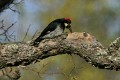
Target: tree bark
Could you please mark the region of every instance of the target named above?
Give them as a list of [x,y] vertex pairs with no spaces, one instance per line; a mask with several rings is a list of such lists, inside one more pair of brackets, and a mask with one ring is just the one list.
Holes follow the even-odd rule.
[[1,44],[0,47],[0,69],[7,67],[17,66],[21,65],[25,66],[30,64],[36,61],[39,61],[52,56],[64,54],[75,54],[83,58],[89,63],[95,66],[96,67],[103,69],[115,70],[119,70],[120,68],[120,37],[115,40],[115,41],[110,44],[108,48],[104,48],[101,43],[96,40],[93,36],[87,33],[83,32],[73,32],[75,33],[64,34],[59,36],[52,39],[45,39],[41,42],[40,43],[38,47],[36,47],[29,45],[34,41],[32,41],[17,43]]
[[89,34],[84,32],[82,33],[78,33],[74,32],[76,33],[69,33],[67,37],[67,34],[64,34],[60,36],[53,39],[46,39],[41,42],[38,47],[30,46],[29,42],[23,43],[24,42],[19,43],[1,44],[0,49],[0,68],[8,67],[12,66],[27,65],[39,59],[41,60],[46,58],[52,56],[63,54],[76,54],[83,58],[88,62],[93,65],[100,68],[107,69],[116,69],[116,70],[120,68],[119,64],[120,56],[120,38],[117,38],[113,43],[112,42],[108,48],[104,48],[101,43],[97,41],[94,37]]

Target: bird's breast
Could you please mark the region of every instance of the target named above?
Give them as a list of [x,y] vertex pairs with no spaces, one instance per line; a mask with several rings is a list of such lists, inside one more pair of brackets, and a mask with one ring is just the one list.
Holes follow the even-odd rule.
[[45,38],[52,38],[60,35],[65,31],[59,26],[61,25],[58,25],[55,30],[51,31],[47,31],[49,32],[44,36],[42,37]]

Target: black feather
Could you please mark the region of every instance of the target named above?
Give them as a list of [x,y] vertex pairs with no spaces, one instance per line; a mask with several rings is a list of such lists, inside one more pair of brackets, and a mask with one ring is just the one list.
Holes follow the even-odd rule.
[[59,24],[60,26],[60,28],[64,30],[65,29],[64,20],[65,22],[64,18],[60,18],[62,19],[57,19],[51,22],[42,32],[39,37],[34,40],[33,45],[35,46],[39,44],[39,42],[41,42],[44,38],[43,37],[53,31],[58,27]]

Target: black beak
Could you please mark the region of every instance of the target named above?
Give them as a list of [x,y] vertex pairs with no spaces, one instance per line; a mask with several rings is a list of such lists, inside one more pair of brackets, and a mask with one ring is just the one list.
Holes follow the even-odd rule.
[[72,34],[72,30],[71,27],[67,28],[69,29]]
[[65,27],[70,30],[71,34],[72,33],[71,24],[69,24]]

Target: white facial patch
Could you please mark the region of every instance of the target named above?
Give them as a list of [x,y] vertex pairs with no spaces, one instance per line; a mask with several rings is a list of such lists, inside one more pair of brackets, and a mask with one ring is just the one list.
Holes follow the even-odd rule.
[[65,26],[68,26],[68,23],[64,23]]

